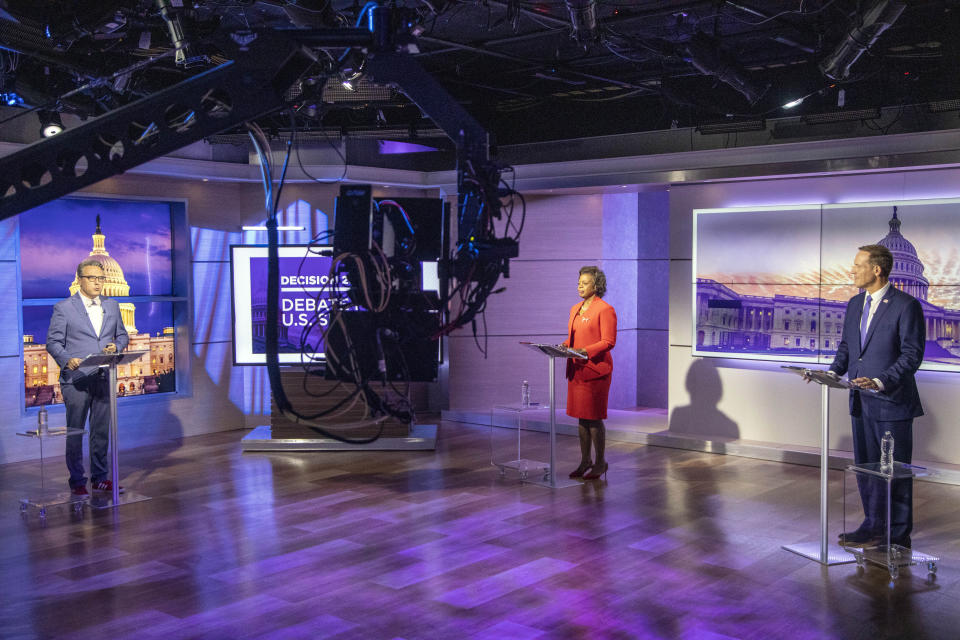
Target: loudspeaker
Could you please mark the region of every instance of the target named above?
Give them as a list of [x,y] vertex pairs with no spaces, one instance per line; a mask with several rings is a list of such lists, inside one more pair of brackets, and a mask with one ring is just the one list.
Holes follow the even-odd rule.
[[335,254],[348,253],[361,253],[369,250],[373,219],[372,185],[349,185],[345,184],[340,186],[340,193],[335,206],[334,237],[333,244]]

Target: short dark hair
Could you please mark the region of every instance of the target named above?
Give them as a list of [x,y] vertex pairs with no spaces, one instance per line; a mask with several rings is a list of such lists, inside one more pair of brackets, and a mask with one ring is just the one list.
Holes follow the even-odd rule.
[[102,263],[95,259],[89,258],[80,262],[77,267],[76,274],[78,279],[83,275],[82,270],[86,267],[91,267],[91,266],[99,268],[101,271],[105,271]]
[[607,290],[607,282],[604,272],[595,266],[584,266],[580,268],[579,273],[581,276],[585,274],[591,275],[594,279],[594,285],[597,296],[601,298],[604,296]]
[[892,254],[888,248],[882,245],[876,244],[860,246],[859,251],[866,251],[869,255],[869,264],[879,266],[881,271],[881,277],[888,278],[893,266],[893,258]]

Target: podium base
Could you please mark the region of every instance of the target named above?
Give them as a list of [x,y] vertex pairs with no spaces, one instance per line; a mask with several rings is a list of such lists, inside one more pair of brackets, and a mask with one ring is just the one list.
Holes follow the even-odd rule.
[[856,561],[847,550],[836,544],[828,544],[827,549],[827,557],[825,563],[821,555],[821,546],[819,542],[806,542],[782,546],[783,549],[799,555],[827,566],[852,563]]
[[88,503],[91,509],[107,509],[128,504],[150,500],[150,497],[128,491],[119,495],[119,501],[114,504],[112,494],[105,494],[95,493],[90,496]]
[[500,475],[505,476],[507,469],[512,470],[517,472],[522,480],[528,478],[528,476],[541,477],[549,472],[549,464],[544,462],[522,458],[505,462],[497,462],[491,463],[500,470]]
[[48,490],[32,497],[20,499],[20,512],[25,516],[30,508],[36,510],[41,520],[45,520],[49,508],[64,505],[68,505],[72,508],[74,512],[82,517],[84,505],[89,498],[76,496],[69,492],[56,491]]
[[556,478],[555,483],[551,484],[549,479],[549,475],[542,475],[538,474],[532,477],[528,477],[521,480],[525,484],[531,484],[553,489],[557,489],[580,485],[584,483],[578,480],[572,479],[566,477]]

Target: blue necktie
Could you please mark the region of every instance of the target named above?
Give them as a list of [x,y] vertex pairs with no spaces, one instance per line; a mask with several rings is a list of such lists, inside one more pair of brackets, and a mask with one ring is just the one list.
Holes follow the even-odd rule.
[[867,295],[865,299],[861,320],[860,327],[861,346],[864,344],[867,332],[869,316],[870,316],[871,300],[871,296]]

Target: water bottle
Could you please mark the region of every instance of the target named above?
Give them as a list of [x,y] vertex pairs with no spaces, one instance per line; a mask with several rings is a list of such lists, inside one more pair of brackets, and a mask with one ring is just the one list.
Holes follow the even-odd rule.
[[48,431],[48,413],[46,409],[45,405],[42,405],[38,413],[37,435],[46,434]]
[[528,381],[524,380],[522,383],[521,404],[522,408],[530,408],[530,391]]
[[881,441],[881,457],[880,464],[882,473],[892,473],[893,469],[893,465],[894,439],[890,431],[886,431]]

